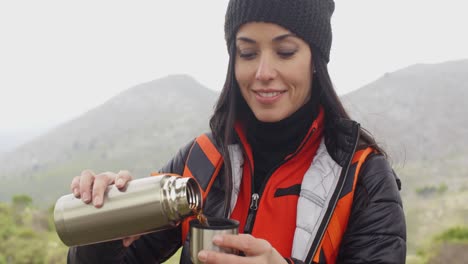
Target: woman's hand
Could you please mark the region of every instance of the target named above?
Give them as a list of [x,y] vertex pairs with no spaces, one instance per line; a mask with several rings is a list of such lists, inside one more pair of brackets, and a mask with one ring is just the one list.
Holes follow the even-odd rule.
[[[119,173],[107,172],[96,174],[90,170],[84,170],[80,176],[74,177],[70,186],[72,192],[76,198],[81,198],[82,201],[86,203],[92,203],[97,208],[102,207],[104,202],[104,196],[108,186],[114,184],[120,190],[124,189],[129,181],[133,178],[128,171],[120,171]],[[130,246],[132,242],[136,240],[141,236],[132,236],[123,239],[123,245],[126,247]]]
[[231,235],[225,234],[227,235],[215,236],[213,239],[213,243],[218,246],[228,248],[233,248],[243,252],[246,257],[206,250],[199,251],[198,257],[200,261],[211,264],[220,263],[226,264],[231,263],[257,263],[288,263],[271,245],[268,241],[262,239],[258,239],[248,234]]
[[72,192],[77,198],[81,198],[83,202],[88,203],[92,202],[95,207],[98,208],[102,207],[104,200],[104,195],[106,190],[109,185],[115,184],[118,189],[122,190],[126,186],[127,182],[133,178],[128,171],[120,171],[119,173],[107,172],[96,174],[90,170],[84,170],[80,176],[74,177],[70,186]]

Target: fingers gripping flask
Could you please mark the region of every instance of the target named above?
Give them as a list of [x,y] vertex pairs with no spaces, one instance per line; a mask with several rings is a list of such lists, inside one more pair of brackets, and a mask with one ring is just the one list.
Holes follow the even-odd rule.
[[91,204],[86,204],[72,194],[60,197],[55,204],[54,219],[57,234],[66,246],[83,245],[118,239],[134,235],[148,233],[177,226],[185,217],[193,214],[201,209],[202,205],[201,191],[195,179],[171,175],[161,175],[129,181],[125,189],[121,191],[113,185],[109,186],[104,197],[104,205],[100,208],[96,208]]

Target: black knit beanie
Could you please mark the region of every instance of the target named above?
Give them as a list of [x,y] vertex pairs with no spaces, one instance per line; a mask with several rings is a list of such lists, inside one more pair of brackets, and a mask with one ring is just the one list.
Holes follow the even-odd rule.
[[234,44],[234,38],[240,26],[248,22],[268,22],[277,24],[287,29],[308,43],[312,47],[319,51],[326,62],[329,62],[330,51],[332,40],[332,36],[330,20],[334,10],[334,0],[230,0],[228,6],[225,18],[225,37],[228,47]]

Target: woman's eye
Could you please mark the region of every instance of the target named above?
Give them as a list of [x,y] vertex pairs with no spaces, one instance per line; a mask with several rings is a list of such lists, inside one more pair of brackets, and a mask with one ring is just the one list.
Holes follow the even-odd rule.
[[239,56],[242,58],[247,59],[253,59],[255,57],[256,53],[252,52],[239,52]]
[[294,51],[278,51],[277,53],[280,57],[285,58],[289,58],[293,56],[296,52],[295,49]]

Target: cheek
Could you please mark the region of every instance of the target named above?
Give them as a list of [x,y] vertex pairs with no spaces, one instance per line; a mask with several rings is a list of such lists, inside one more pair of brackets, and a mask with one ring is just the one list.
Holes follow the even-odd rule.
[[311,95],[311,93],[312,87],[310,78],[308,78],[304,80],[303,81],[301,95],[302,103],[304,104],[310,99]]
[[303,94],[310,93],[311,87],[311,79],[310,74],[307,70],[299,69],[297,71],[293,72],[291,72],[291,77],[290,81],[291,83],[295,88],[295,93],[300,96]]
[[250,80],[249,73],[248,69],[245,66],[236,64],[235,69],[235,77],[238,84],[240,88],[242,93],[249,87]]
[[238,86],[242,86],[243,80],[244,79],[243,76],[242,67],[238,65],[238,62],[237,64],[236,62],[234,71],[235,73],[235,78],[237,82],[240,85]]
[[307,71],[306,66],[302,69],[298,69],[291,75],[292,79],[290,79],[290,85],[294,87],[291,94],[291,102],[295,107],[299,107],[306,103],[310,99],[311,93],[311,79],[310,72]]
[[297,81],[300,91],[300,93],[304,96],[309,97],[311,93],[312,80],[311,79],[311,70],[310,63],[304,63],[300,70],[296,72]]

